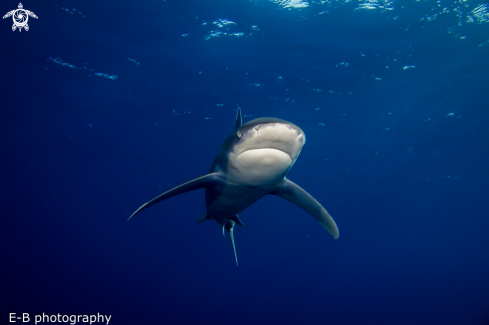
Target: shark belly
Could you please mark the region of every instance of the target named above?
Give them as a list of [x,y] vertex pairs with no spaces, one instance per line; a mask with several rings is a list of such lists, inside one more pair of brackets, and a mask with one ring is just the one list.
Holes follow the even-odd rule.
[[213,201],[207,208],[208,213],[214,216],[228,218],[236,215],[257,201],[269,192],[267,189],[243,186],[228,185]]
[[221,217],[230,217],[236,215],[257,201],[262,197],[267,194],[281,182],[292,165],[292,160],[288,154],[280,150],[268,148],[260,148],[246,151],[235,157],[233,167],[229,169],[226,175],[226,185],[219,196],[218,195],[208,207],[208,213]]

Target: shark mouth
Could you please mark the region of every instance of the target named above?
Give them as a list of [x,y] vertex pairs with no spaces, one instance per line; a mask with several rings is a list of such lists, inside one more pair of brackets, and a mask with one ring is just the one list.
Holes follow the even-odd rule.
[[275,148],[263,147],[265,148],[260,148],[248,149],[238,154],[237,157],[238,158],[243,154],[247,152],[254,151],[264,150],[271,151],[278,151],[283,153],[289,156],[290,159],[293,160],[291,155],[288,153],[282,150]]

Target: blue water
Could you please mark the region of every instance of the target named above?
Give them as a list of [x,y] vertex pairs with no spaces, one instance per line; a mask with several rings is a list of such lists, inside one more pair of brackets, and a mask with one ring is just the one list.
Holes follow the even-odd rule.
[[[39,17],[28,19],[29,31],[12,31],[12,17],[1,20],[0,196],[2,277],[2,324],[10,313],[112,314],[111,324],[489,324],[489,168],[489,7],[480,1],[381,1],[377,2],[233,0],[162,0],[158,1],[23,1],[23,6]],[[142,204],[174,186],[207,173],[223,140],[232,132],[237,108],[243,109],[244,123],[256,117],[271,116],[291,121],[303,129],[308,140],[288,177],[311,193],[333,215],[341,234],[336,241],[309,214],[281,198],[267,196],[240,214],[245,228],[235,227],[238,268],[228,239],[223,239],[219,225],[214,222],[194,223],[206,213],[202,190],[175,197],[146,210],[126,224],[127,218]],[[2,15],[18,7],[15,1],[2,1]]]

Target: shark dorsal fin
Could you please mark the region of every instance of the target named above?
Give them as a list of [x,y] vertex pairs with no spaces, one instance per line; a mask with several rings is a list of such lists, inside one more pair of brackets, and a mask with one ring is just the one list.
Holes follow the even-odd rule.
[[235,129],[239,129],[237,128],[241,127],[242,123],[242,118],[241,109],[242,108],[238,107],[237,115],[236,118]]

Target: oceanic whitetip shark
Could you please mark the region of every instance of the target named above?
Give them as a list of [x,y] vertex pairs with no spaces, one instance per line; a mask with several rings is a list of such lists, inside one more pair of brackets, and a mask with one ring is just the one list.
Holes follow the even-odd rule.
[[285,199],[300,207],[312,215],[336,240],[339,236],[339,231],[333,219],[317,200],[295,183],[285,177],[294,164],[306,140],[303,130],[291,123],[277,118],[261,118],[255,119],[243,125],[242,120],[241,110],[239,107],[234,130],[223,143],[209,173],[184,183],[165,192],[144,204],[129,217],[128,221],[143,210],[166,199],[194,190],[205,188],[205,200],[207,212],[197,223],[212,219],[221,225],[224,234],[224,228],[228,232],[237,264],[237,258],[233,230],[235,224],[243,226],[238,214],[267,194],[275,195]]

